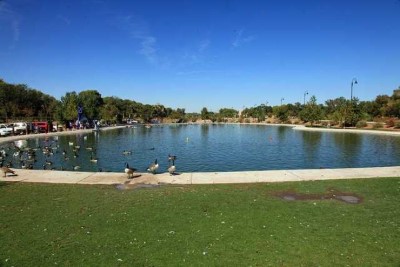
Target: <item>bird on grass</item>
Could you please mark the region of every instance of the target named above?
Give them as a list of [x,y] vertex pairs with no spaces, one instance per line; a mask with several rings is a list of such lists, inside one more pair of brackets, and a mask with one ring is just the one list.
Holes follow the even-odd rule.
[[156,159],[154,163],[153,163],[148,167],[147,171],[153,173],[154,175],[157,171],[159,167],[159,165],[157,159]]
[[7,176],[7,173],[12,173],[10,174],[16,175],[15,171],[14,171],[7,167],[1,167],[1,169],[4,175],[2,176],[5,177]]
[[124,170],[127,175],[128,175],[128,179],[131,178],[133,178],[133,173],[138,169],[133,168],[132,169],[126,161],[125,166],[125,170]]

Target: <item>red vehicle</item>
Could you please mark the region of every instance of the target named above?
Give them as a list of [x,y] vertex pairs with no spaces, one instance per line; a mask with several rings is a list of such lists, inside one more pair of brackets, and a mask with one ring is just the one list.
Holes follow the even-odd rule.
[[48,133],[49,131],[49,123],[47,122],[32,122],[33,130],[36,133]]

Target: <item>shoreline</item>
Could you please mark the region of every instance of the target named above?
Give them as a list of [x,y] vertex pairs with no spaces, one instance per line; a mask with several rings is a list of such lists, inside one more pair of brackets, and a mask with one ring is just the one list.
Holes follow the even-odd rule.
[[[327,128],[307,127],[304,125],[287,124],[265,123],[199,123],[164,123],[152,125],[152,127],[167,125],[233,125],[240,125],[269,126],[278,127],[276,126],[290,127],[296,131],[303,131],[324,132],[347,133],[368,134],[385,135],[396,136],[400,136],[400,131],[368,130],[370,129],[349,129],[345,128],[341,129],[333,128]],[[54,136],[73,135],[93,133],[93,129],[83,129],[81,130],[76,130],[57,132],[44,133],[23,135],[16,135],[12,136],[0,137],[0,144],[1,144],[13,141],[23,140],[37,138],[43,138],[49,136]],[[129,127],[129,125],[123,125],[121,126],[113,126],[101,128],[100,132],[101,131],[107,131],[116,129],[125,128]]]

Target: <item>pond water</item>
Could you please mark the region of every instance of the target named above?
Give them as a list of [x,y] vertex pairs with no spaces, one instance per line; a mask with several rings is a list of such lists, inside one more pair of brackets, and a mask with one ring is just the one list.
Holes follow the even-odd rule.
[[[27,140],[25,145],[36,150],[35,156],[36,162],[32,162],[34,169],[58,169],[73,170],[73,166],[80,166],[79,171],[112,171],[119,172],[123,171],[126,161],[132,167],[144,172],[154,160],[158,159],[160,167],[158,172],[166,172],[168,167],[168,154],[176,155],[177,159],[175,163],[178,172],[213,172],[290,169],[343,168],[393,166],[400,164],[400,137],[366,134],[296,131],[289,127],[281,126],[249,125],[159,125],[149,128],[139,125],[135,128],[123,128],[95,133],[49,137],[48,140],[36,138]],[[21,168],[27,157],[26,153],[21,153],[19,157],[13,157],[14,149],[8,144],[1,145],[7,152],[7,156],[4,160],[4,164],[11,162],[14,168]],[[46,146],[50,147],[52,152],[44,154],[42,150]],[[97,164],[90,161],[91,156],[98,159]],[[124,154],[123,151],[131,151],[131,154]],[[80,145],[80,150],[74,147]]]

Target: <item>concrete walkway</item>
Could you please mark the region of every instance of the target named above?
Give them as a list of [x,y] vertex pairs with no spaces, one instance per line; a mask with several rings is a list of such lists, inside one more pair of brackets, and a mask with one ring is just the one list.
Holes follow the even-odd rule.
[[393,167],[359,168],[331,169],[284,170],[257,171],[237,172],[212,172],[184,173],[172,176],[167,173],[153,175],[147,173],[143,173],[139,176],[132,179],[128,179],[125,173],[98,172],[94,173],[90,172],[48,171],[40,170],[23,170],[15,169],[17,175],[8,174],[8,177],[0,177],[0,181],[17,182],[43,183],[82,184],[101,184],[105,185],[118,184],[216,184],[239,183],[261,183],[276,182],[301,181],[345,179],[370,178],[400,177],[400,165]]

